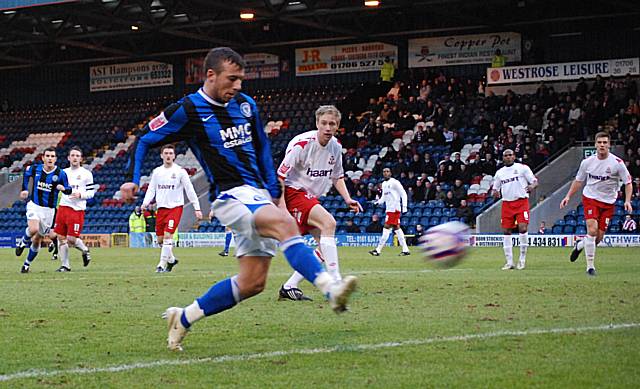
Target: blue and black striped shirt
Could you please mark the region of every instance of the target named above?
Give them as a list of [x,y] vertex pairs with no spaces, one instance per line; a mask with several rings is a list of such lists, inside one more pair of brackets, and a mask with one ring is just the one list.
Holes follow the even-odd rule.
[[32,177],[32,182],[29,199],[39,206],[55,208],[58,202],[59,190],[55,187],[60,184],[65,187],[65,193],[71,193],[71,188],[66,173],[56,165],[53,171],[47,172],[44,169],[44,164],[35,164],[27,167],[24,172],[22,190],[29,190],[29,181]]
[[216,102],[201,90],[189,95],[168,107],[145,127],[135,146],[129,162],[129,173],[133,182],[139,184],[143,162],[149,148],[179,141],[187,142],[203,169],[211,185],[210,190],[211,200],[215,199],[219,192],[243,185],[267,189],[274,198],[280,197],[281,187],[276,177],[269,141],[264,131],[255,100],[241,92],[226,104]]

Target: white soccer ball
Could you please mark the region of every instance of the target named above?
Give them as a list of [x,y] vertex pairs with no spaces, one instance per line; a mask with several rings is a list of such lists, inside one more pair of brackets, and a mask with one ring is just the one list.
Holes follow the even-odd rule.
[[420,246],[424,253],[427,260],[440,266],[447,267],[451,267],[457,265],[466,256],[468,249],[469,228],[466,224],[456,221],[452,221],[432,227],[419,239]]

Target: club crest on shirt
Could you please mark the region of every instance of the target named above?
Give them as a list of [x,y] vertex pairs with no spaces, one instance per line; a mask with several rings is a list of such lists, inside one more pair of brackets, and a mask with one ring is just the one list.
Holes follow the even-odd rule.
[[336,162],[335,157],[332,155],[331,155],[328,162],[329,165],[334,165]]
[[171,178],[171,179],[175,179],[176,178],[176,174],[174,173],[172,173]]
[[607,174],[611,174],[611,170],[610,167],[607,167],[605,171]]
[[149,128],[151,131],[155,131],[167,124],[168,122],[164,114],[164,112],[162,112],[162,113],[153,119],[149,122]]
[[58,181],[58,178],[60,178],[56,175],[55,174],[52,178],[52,181]]
[[75,178],[78,180],[82,179],[81,178],[81,175],[79,175]]
[[240,110],[243,115],[248,118],[252,116],[250,103],[246,102],[242,102],[244,103],[240,104]]

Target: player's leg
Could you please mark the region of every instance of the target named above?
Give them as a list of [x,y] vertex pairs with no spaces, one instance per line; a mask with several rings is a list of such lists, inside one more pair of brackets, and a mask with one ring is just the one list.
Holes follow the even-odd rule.
[[28,202],[26,207],[27,225],[24,234],[20,240],[17,244],[15,252],[16,256],[21,256],[25,248],[31,245],[32,241],[32,237],[38,233],[39,229],[40,222],[40,218],[37,214],[37,207],[33,202]]
[[598,234],[598,219],[586,219],[587,234],[584,238],[584,248],[586,260],[587,268],[587,274],[591,275],[595,275],[595,263],[596,241]]
[[339,267],[338,251],[335,239],[336,220],[321,204],[317,204],[311,208],[306,224],[317,228],[320,232],[319,240],[316,239],[318,243],[323,257],[325,261],[325,265],[328,273],[336,280],[342,280]]
[[231,242],[233,236],[232,231],[229,227],[225,227],[225,238],[224,249],[218,254],[221,256],[228,256]]
[[[296,271],[295,270],[290,277],[281,287],[278,293],[278,300],[308,301],[313,301],[310,297],[306,296],[299,287],[299,284],[305,279],[303,275]],[[313,236],[315,241],[319,242],[321,238],[321,232],[317,227],[308,232]],[[318,258],[320,262],[324,262],[324,260],[319,249],[319,244],[314,253]]]
[[182,213],[182,207],[177,207],[169,210],[168,211],[167,221],[164,233],[161,254],[161,259],[166,260],[166,271],[171,272],[174,266],[178,264],[179,261],[175,258],[173,251],[174,243],[173,237],[178,228]]
[[386,244],[392,232],[393,225],[391,222],[393,218],[393,212],[387,212],[386,215],[385,223],[383,227],[383,231],[378,244],[374,250],[369,251],[369,254],[376,256],[380,255],[383,248]]
[[529,215],[529,211],[528,200],[524,199],[519,201],[521,202],[520,209],[516,216],[516,222],[518,226],[519,236],[519,240],[520,252],[518,264],[516,269],[520,270],[524,269],[526,264],[526,258],[528,246],[528,233]]
[[512,230],[515,226],[515,215],[510,210],[510,203],[503,201],[501,209],[501,226],[503,230],[503,250],[505,257],[506,262],[502,269],[503,270],[510,270],[514,269],[513,258],[513,245],[511,237]]
[[156,218],[156,222],[155,231],[157,239],[158,244],[161,248],[159,261],[156,267],[156,272],[161,273],[166,271],[166,267],[170,254],[164,247],[164,240],[166,228],[167,215],[167,211],[164,207],[157,210]]
[[21,268],[21,273],[28,273],[31,265],[34,260],[38,254],[41,245],[42,237],[38,231],[36,234],[32,236],[31,240],[31,244],[29,248],[28,254]]
[[[48,246],[48,252],[52,253],[52,255],[51,260],[56,261],[54,260],[58,260],[59,249],[58,244],[58,238],[56,233],[52,230],[49,235],[50,240],[51,240]],[[57,220],[56,218],[56,222],[57,224]]]
[[165,231],[163,239],[162,247],[161,252],[162,250],[161,256],[165,255],[169,256],[167,258],[166,271],[171,272],[174,266],[179,263],[178,259],[174,257],[173,250],[173,233]]
[[402,248],[402,252],[398,255],[403,256],[410,255],[410,251],[409,250],[404,233],[399,223],[398,225],[394,226],[394,231]]
[[61,261],[61,266],[56,270],[59,272],[66,272],[70,271],[69,256],[69,243],[67,235],[70,231],[68,222],[66,209],[64,207],[60,207],[60,211],[56,211],[56,221],[54,227],[54,233],[58,238],[58,243],[59,257]]

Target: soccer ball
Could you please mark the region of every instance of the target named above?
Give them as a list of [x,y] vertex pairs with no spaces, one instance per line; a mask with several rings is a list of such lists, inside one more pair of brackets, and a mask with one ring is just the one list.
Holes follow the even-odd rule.
[[467,255],[469,228],[464,222],[452,221],[430,228],[424,235],[420,237],[419,244],[424,253],[428,261],[444,267],[452,267],[458,264]]

